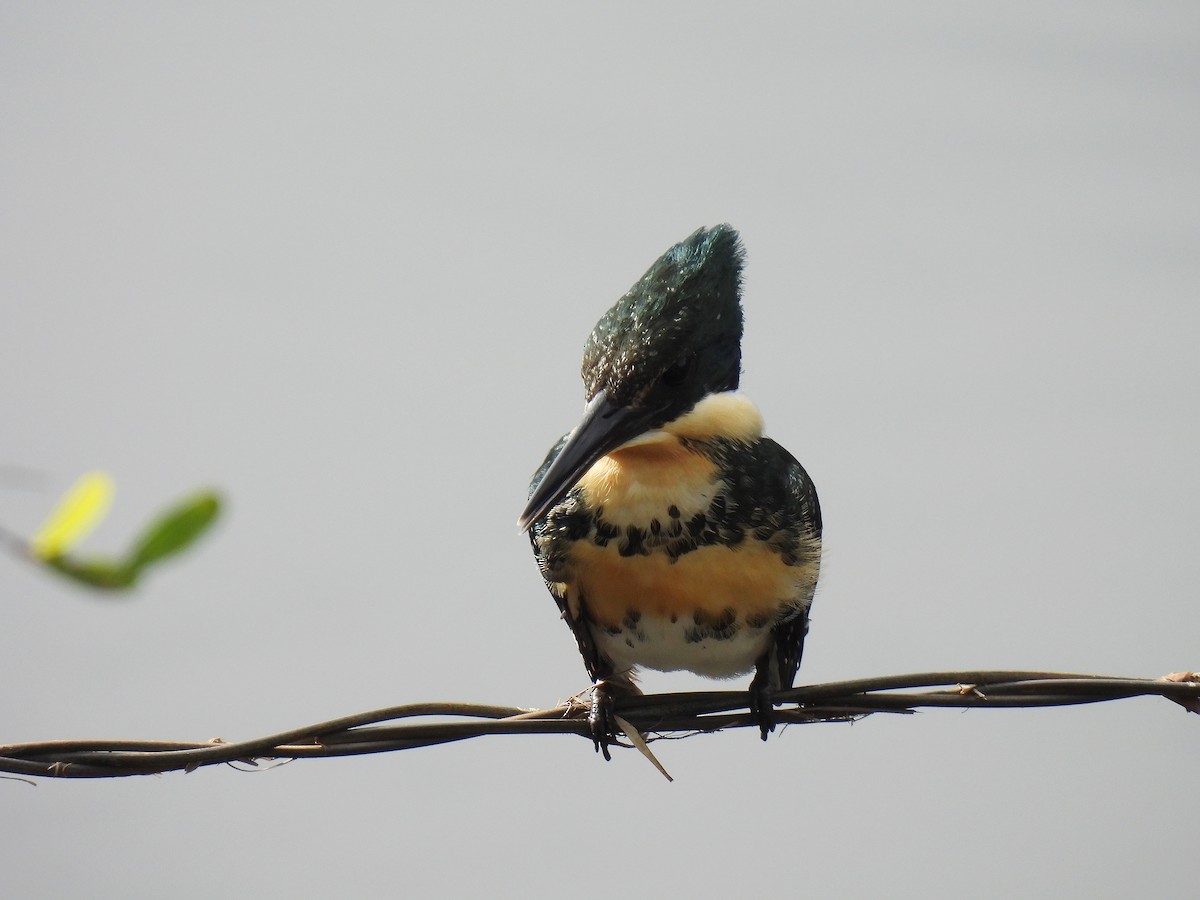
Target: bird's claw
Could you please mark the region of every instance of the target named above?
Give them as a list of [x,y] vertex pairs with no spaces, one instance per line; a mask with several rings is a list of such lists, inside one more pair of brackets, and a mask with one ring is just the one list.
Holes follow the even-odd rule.
[[773,693],[766,679],[761,679],[756,677],[751,685],[749,701],[750,717],[752,723],[757,724],[760,730],[761,739],[766,742],[769,734],[775,730],[776,722],[774,712]]
[[606,761],[612,761],[608,746],[615,741],[616,731],[614,694],[610,686],[604,680],[594,683],[588,719],[589,726],[596,751],[601,753]]

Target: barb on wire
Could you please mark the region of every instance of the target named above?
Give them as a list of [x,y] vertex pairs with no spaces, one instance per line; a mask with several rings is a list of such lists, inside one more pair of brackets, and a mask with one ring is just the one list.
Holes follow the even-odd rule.
[[[229,742],[218,739],[206,742],[115,740],[60,740],[0,745],[0,771],[15,775],[63,778],[99,778],[187,771],[210,765],[240,763],[254,766],[261,760],[304,759],[389,752],[500,734],[572,734],[591,739],[587,721],[588,704],[576,697],[550,710],[460,703],[419,703],[374,710],[247,741]],[[776,721],[785,724],[849,722],[878,713],[908,714],[922,708],[1003,708],[1078,705],[1142,696],[1162,696],[1200,714],[1200,673],[1182,672],[1154,679],[1043,672],[988,670],[931,672],[851,680],[798,687],[776,693]],[[647,741],[750,726],[747,691],[723,691],[658,694],[619,699],[616,711]]]

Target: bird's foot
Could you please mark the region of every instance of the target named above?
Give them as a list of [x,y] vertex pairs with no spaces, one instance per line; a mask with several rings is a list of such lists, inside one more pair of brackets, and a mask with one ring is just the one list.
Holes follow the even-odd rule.
[[749,705],[751,722],[759,726],[762,741],[766,741],[769,734],[774,731],[776,724],[773,701],[773,692],[766,678],[756,676],[751,685],[749,693]]
[[588,719],[589,726],[596,751],[601,753],[606,761],[612,761],[608,746],[616,740],[615,699],[613,688],[605,680],[594,683]]

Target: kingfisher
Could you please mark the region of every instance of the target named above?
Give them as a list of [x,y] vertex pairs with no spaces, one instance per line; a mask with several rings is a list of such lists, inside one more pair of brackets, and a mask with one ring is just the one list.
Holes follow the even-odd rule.
[[729,678],[752,673],[749,708],[764,741],[774,728],[773,693],[792,686],[800,663],[820,566],[822,521],[816,490],[805,469],[786,449],[763,435],[763,418],[755,405],[739,390],[743,321],[740,297],[744,253],[737,231],[726,224],[700,229],[665,252],[598,322],[586,342],[582,365],[586,404],[580,423],[553,446],[533,478],[519,527],[528,531],[540,571],[574,637],[595,686],[589,720],[595,746],[608,760],[617,696],[640,693],[634,679],[639,669],[686,670],[708,677]]

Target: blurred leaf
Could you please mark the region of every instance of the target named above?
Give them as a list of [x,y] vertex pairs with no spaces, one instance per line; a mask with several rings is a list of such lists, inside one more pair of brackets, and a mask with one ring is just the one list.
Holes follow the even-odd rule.
[[[184,550],[208,530],[220,512],[220,499],[214,492],[201,492],[170,508],[147,526],[132,548],[121,558],[90,557],[85,559],[74,558],[62,552],[47,555],[47,548],[68,546],[70,541],[44,541],[40,551],[31,551],[31,555],[49,568],[78,583],[101,589],[120,590],[131,588],[146,568]],[[62,505],[74,515],[66,515],[61,508],[50,520],[57,525],[59,520],[72,520],[71,530],[64,525],[53,533],[81,536],[82,528],[74,523],[75,518],[83,519],[78,510],[96,509],[98,499],[108,503],[102,494]],[[71,499],[79,492],[73,489]]]
[[209,528],[219,513],[220,503],[218,496],[210,492],[204,492],[191,497],[165,513],[148,527],[128,554],[126,564],[136,575],[147,566],[185,549]]
[[102,559],[76,560],[63,556],[43,560],[46,566],[73,580],[95,588],[114,590],[126,589],[132,586],[136,578],[136,572],[125,564]]
[[85,537],[105,516],[110,506],[114,492],[114,485],[110,476],[103,472],[90,472],[81,477],[62,499],[57,507],[30,543],[30,552],[36,557],[44,561],[59,557]]

